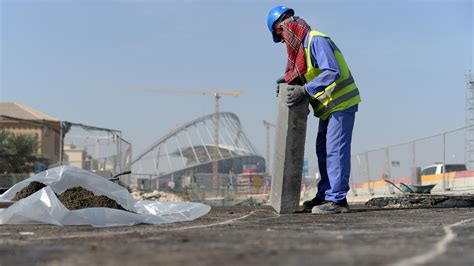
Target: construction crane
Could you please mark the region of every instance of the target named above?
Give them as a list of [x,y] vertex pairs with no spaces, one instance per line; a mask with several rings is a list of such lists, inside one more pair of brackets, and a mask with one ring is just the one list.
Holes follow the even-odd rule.
[[267,172],[270,176],[270,127],[276,127],[276,125],[265,120],[263,120],[263,122],[265,129],[266,133],[265,136],[266,140],[265,151],[265,156]]
[[214,99],[214,114],[213,118],[214,130],[214,147],[213,151],[212,172],[212,190],[217,192],[218,171],[219,137],[219,99],[224,95],[229,95],[238,96],[242,95],[242,91],[235,91],[213,90],[205,90],[183,89],[163,89],[148,89],[142,90],[146,92],[159,93],[173,93],[192,94],[213,95]]

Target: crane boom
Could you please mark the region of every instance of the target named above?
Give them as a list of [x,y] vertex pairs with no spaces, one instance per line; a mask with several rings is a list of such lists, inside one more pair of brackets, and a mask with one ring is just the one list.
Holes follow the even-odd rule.
[[159,89],[144,89],[143,91],[147,92],[164,93],[169,93],[190,94],[207,94],[216,95],[214,94],[223,95],[230,95],[239,96],[243,94],[241,91],[234,91],[214,90],[202,90],[175,88],[176,89],[166,88],[161,88]]

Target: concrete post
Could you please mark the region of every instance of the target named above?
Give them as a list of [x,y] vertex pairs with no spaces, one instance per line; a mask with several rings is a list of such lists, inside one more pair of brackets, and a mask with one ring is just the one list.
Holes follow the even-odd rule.
[[286,91],[288,86],[285,82],[279,85],[280,90],[277,107],[277,119],[275,141],[275,145],[273,157],[273,172],[271,188],[271,206],[279,213],[291,213],[298,210],[300,196],[303,166],[305,142],[309,101],[306,99],[288,109],[286,104],[287,100],[287,95]]

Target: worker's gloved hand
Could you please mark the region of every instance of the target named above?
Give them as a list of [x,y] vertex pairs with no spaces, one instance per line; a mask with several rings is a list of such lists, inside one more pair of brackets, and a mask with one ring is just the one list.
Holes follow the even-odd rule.
[[282,76],[276,80],[276,97],[280,96],[279,95],[279,84],[282,83],[286,83],[284,76]]
[[292,85],[287,88],[287,95],[288,97],[287,102],[287,106],[290,107],[296,104],[302,100],[306,97],[307,97],[306,91],[304,87],[305,86],[296,85]]

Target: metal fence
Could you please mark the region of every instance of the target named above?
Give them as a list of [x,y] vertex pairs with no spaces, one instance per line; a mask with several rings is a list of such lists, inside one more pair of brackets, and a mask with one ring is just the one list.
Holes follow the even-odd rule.
[[474,171],[459,171],[448,173],[451,171],[426,172],[422,175],[421,171],[429,166],[437,166],[439,170],[445,165],[466,165],[466,157],[470,156],[465,144],[469,141],[466,137],[469,130],[474,128],[468,127],[458,129],[427,137],[418,139],[408,142],[369,151],[352,156],[351,159],[352,166],[351,171],[351,187],[353,195],[362,194],[391,194],[396,192],[394,187],[383,181],[385,179],[397,184],[401,183],[412,184],[436,184],[434,191],[463,190],[474,189],[474,184],[471,175],[474,176]]
[[[111,177],[117,174],[130,170],[132,153],[132,145],[127,141],[123,139],[121,131],[62,121],[29,120],[0,115],[0,188],[6,188],[38,172],[60,165],[70,165],[94,172],[105,177]],[[129,180],[129,175],[125,175],[120,179],[125,185]]]
[[234,174],[230,176],[222,174],[219,175],[221,181],[218,187],[213,189],[205,185],[206,181],[212,178],[212,173],[198,173],[192,176],[181,176],[176,179],[177,182],[186,183],[186,186],[171,188],[162,183],[167,180],[161,180],[155,176],[151,175],[142,175],[136,179],[136,183],[134,186],[138,191],[151,192],[157,190],[174,194],[187,201],[198,202],[202,202],[214,206],[253,205],[260,205],[268,202],[269,198],[271,185],[270,181],[271,177],[260,174],[249,175],[244,178],[238,175]]
[[[110,177],[131,170],[132,148],[131,143],[122,138],[121,131],[111,129],[95,127],[76,123],[66,122],[62,122],[62,127],[65,132],[62,142],[59,163],[61,165],[66,164],[77,167],[97,173],[105,177]],[[128,176],[122,176],[121,178],[126,184],[128,181]]]

